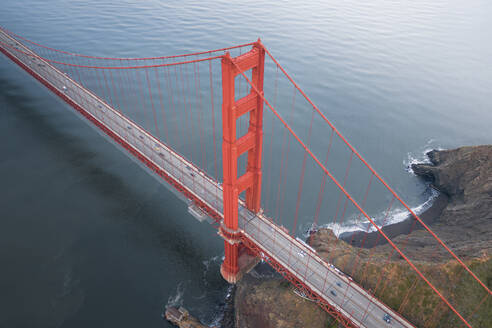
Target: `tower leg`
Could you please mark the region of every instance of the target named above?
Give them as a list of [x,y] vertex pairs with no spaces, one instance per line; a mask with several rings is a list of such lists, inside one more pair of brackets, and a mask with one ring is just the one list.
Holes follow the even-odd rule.
[[238,264],[239,250],[239,244],[235,244],[231,245],[228,241],[224,241],[225,253],[225,258],[221,266],[220,272],[225,280],[232,284],[234,284],[239,280],[240,272]]

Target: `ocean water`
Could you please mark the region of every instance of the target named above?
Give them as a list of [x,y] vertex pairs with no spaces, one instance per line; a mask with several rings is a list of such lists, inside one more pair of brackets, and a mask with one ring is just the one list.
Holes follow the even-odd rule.
[[[492,143],[492,4],[488,1],[385,1],[329,3],[322,1],[233,2],[229,1],[100,1],[2,1],[0,8],[0,24],[11,31],[51,47],[87,54],[128,57],[172,55],[254,41],[259,37],[304,90],[387,181],[416,209],[424,209],[434,194],[408,170],[408,164],[424,160],[426,150]],[[218,273],[224,246],[213,228],[197,222],[187,214],[186,205],[68,110],[67,106],[5,58],[0,58],[0,327],[80,327],[85,326],[144,327],[169,327],[161,315],[166,304],[183,304],[193,313],[208,323],[217,321],[228,287]],[[355,227],[334,227],[342,232]]]

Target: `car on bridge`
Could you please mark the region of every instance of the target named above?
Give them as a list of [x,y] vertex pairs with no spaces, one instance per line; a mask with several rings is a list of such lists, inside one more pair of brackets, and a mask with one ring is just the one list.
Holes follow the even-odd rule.
[[385,321],[387,323],[391,324],[391,319],[392,319],[390,315],[389,314],[385,313],[383,317],[383,321]]
[[189,166],[187,164],[185,168],[188,170],[191,177],[195,177],[195,175],[192,171],[192,168]]

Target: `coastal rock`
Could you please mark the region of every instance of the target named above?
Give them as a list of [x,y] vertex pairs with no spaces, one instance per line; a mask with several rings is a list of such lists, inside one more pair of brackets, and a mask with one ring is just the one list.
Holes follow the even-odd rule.
[[[190,315],[188,311],[182,307],[170,306],[166,308],[165,314],[165,318],[170,322],[180,328],[208,328],[208,326],[203,325],[200,321],[191,315]],[[210,327],[213,328],[218,328],[216,327]]]
[[492,145],[483,146],[463,147],[451,150],[434,150],[427,153],[432,164],[413,164],[412,169],[416,174],[430,180],[435,188],[449,196],[451,201],[475,206],[477,202],[489,204],[492,202]]
[[433,187],[448,197],[448,203],[432,227],[433,231],[439,236],[454,250],[461,256],[468,257],[477,257],[484,253],[490,254],[492,250],[492,145],[464,147],[451,150],[433,150],[427,154],[432,164],[413,164],[412,169],[415,173],[425,179],[431,181]]

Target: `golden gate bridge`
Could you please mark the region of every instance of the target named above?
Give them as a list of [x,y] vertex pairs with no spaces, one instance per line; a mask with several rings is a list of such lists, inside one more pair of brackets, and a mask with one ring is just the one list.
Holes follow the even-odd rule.
[[[236,283],[245,272],[262,260],[266,262],[297,287],[301,294],[313,300],[346,327],[437,327],[441,317],[452,315],[457,326],[471,327],[471,318],[486,302],[492,292],[453,251],[436,235],[367,162],[305,93],[260,41],[214,50],[171,56],[140,58],[117,58],[90,56],[54,49],[29,40],[4,29],[0,29],[0,51],[71,106],[94,127],[159,179],[169,185],[189,206],[189,212],[201,221],[206,219],[218,229],[218,233],[224,240],[225,255],[220,274],[230,283]],[[409,238],[390,238],[381,228],[389,221],[394,208],[405,211],[412,221],[412,231],[421,230],[435,245],[435,254],[459,265],[461,278],[472,279],[480,295],[474,310],[460,308],[459,296],[453,293],[452,284],[424,270],[424,265],[405,250]],[[362,261],[360,251],[348,255],[341,265],[334,266],[334,250],[327,260],[299,238],[303,231],[300,227],[308,221],[313,229],[328,223],[338,228],[348,221],[358,224],[364,223],[365,231],[377,231],[379,235],[373,246],[361,241],[361,246],[370,249],[368,262]],[[390,283],[390,272],[382,269],[376,281],[355,281],[351,276],[367,273],[369,263],[381,239],[391,248],[381,266],[396,261],[412,274],[407,288],[393,291],[398,302],[384,303],[380,298]],[[415,322],[406,319],[408,299],[425,297],[427,314]],[[417,285],[425,287],[426,294],[415,295]],[[384,215],[378,222],[376,215],[382,208]],[[337,239],[334,248],[341,247],[344,242]]]

